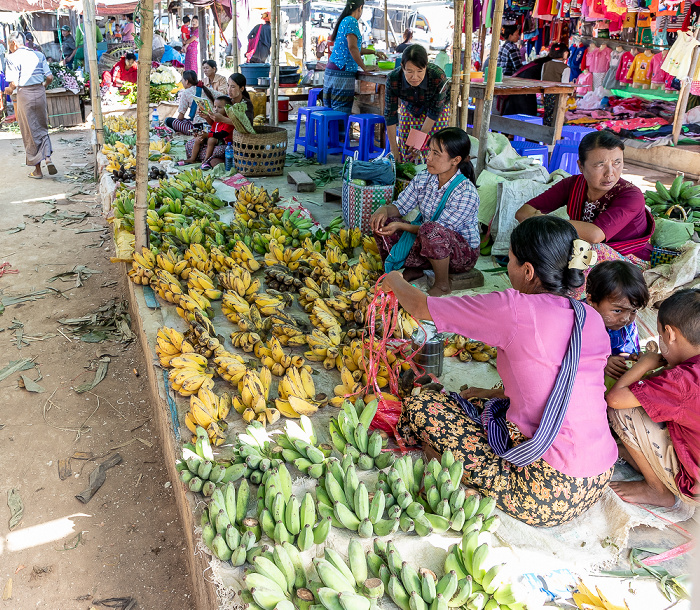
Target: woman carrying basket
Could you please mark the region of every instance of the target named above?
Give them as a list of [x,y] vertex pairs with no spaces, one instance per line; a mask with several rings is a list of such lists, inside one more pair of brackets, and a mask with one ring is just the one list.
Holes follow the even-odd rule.
[[[476,188],[474,170],[470,160],[470,140],[465,131],[456,127],[440,130],[430,138],[427,160],[427,170],[419,173],[399,196],[395,203],[380,207],[371,217],[371,227],[387,272],[404,268],[403,276],[408,282],[420,278],[424,270],[432,269],[435,275],[435,282],[428,292],[432,297],[451,293],[450,273],[464,273],[475,267],[479,254],[479,234],[477,217],[479,198]],[[415,221],[407,222],[401,218],[417,206],[421,212]]]

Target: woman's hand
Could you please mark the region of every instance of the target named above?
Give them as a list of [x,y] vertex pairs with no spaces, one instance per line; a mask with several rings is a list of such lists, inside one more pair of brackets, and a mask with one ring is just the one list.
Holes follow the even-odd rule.
[[396,291],[393,289],[402,283],[407,283],[403,278],[402,272],[396,270],[390,272],[384,279],[382,282],[381,287],[382,290],[387,293]]
[[378,232],[386,223],[388,216],[388,212],[386,206],[382,206],[375,211],[372,215],[370,219],[370,225],[373,232]]
[[376,230],[377,233],[384,236],[388,236],[392,235],[397,231],[402,231],[406,230],[407,226],[411,226],[407,223],[398,221],[395,221],[384,225]]
[[387,60],[387,55],[383,52],[379,51],[375,51],[376,57],[377,55],[378,60]]
[[488,389],[475,387],[471,387],[461,391],[460,396],[465,399],[482,399],[489,400],[495,398],[505,398],[504,389]]

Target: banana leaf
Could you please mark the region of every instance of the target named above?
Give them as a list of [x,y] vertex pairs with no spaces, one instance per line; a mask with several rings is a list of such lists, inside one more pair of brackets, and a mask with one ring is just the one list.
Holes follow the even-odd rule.
[[692,221],[688,222],[684,222],[680,220],[675,220],[662,217],[657,217],[655,230],[651,240],[653,245],[662,248],[677,250],[681,248],[692,236],[695,231],[694,223]]
[[253,127],[245,113],[246,107],[246,102],[240,102],[226,107],[226,113],[233,123],[236,130],[242,133],[247,133],[254,134],[256,133]]

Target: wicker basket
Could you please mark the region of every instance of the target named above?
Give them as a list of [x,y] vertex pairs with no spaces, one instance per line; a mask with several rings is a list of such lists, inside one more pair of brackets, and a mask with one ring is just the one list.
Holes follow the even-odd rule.
[[663,264],[672,264],[677,257],[681,254],[679,251],[661,248],[655,245],[652,250],[650,263],[652,268]]
[[261,126],[255,128],[257,133],[251,134],[234,131],[232,137],[234,153],[234,168],[245,176],[273,176],[282,175],[285,163],[288,138],[287,130],[279,127]]
[[403,178],[397,178],[395,183],[394,194],[394,200],[396,200],[401,192],[407,187],[410,182],[410,180]]

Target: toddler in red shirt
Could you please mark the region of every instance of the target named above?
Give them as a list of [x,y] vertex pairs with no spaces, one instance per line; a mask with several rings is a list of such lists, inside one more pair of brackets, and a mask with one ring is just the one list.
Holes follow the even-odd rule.
[[205,142],[207,147],[201,169],[207,170],[212,168],[212,162],[214,158],[224,159],[220,149],[216,155],[216,147],[225,145],[232,141],[232,135],[234,128],[232,124],[214,121],[212,117],[217,114],[226,116],[225,108],[232,103],[231,99],[226,96],[221,96],[213,100],[214,115],[204,115],[211,126],[210,131],[206,134],[202,134],[195,137],[192,149],[190,156],[185,163],[188,164],[195,163],[199,157],[200,151]]
[[[700,455],[700,290],[689,289],[676,292],[662,303],[659,310],[657,326],[659,334],[660,354],[646,352],[615,384],[606,396],[611,424],[621,441],[620,456],[645,477],[643,481],[610,483],[613,489],[624,501],[668,507],[685,502],[698,505],[700,489],[698,482]],[[650,373],[667,364],[660,372]]]

